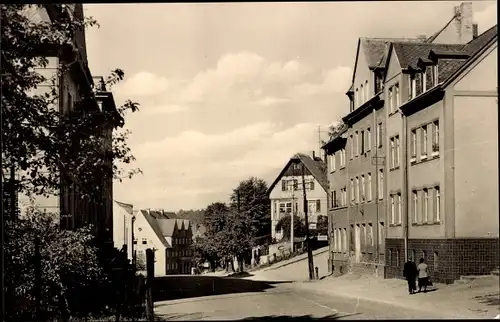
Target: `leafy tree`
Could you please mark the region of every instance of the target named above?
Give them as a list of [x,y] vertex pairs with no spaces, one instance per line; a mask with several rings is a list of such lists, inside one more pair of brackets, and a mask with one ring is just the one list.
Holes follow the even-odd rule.
[[[291,217],[289,216],[285,216],[280,219],[276,225],[276,230],[282,230],[283,232],[283,238],[287,240],[291,239],[290,238],[291,226]],[[306,227],[303,219],[298,216],[294,216],[294,237],[304,237],[306,234]]]
[[211,236],[211,235],[215,234],[223,229],[227,221],[227,216],[229,212],[229,207],[225,203],[217,202],[209,205],[205,210],[205,215],[203,220],[203,224],[204,224],[207,230],[207,235]]
[[[21,172],[16,184],[17,190],[25,194],[53,195],[58,193],[61,179],[68,179],[78,186],[82,197],[97,200],[96,196],[102,193],[99,189],[101,181],[111,177],[118,180],[135,175],[140,169],[124,170],[122,165],[131,163],[135,160],[127,143],[128,131],[114,131],[111,152],[103,148],[105,131],[120,129],[124,124],[124,117],[128,111],[134,112],[138,110],[139,103],[128,100],[115,111],[99,110],[93,89],[81,86],[79,96],[72,111],[60,112],[57,107],[60,102],[58,81],[63,77],[68,77],[79,64],[85,68],[87,62],[71,53],[79,53],[75,46],[75,40],[85,27],[98,25],[93,18],[82,19],[71,15],[68,8],[61,5],[15,4],[2,4],[0,12],[1,16],[2,70],[1,78],[2,86],[2,154],[3,169],[12,167]],[[36,10],[41,10],[50,7],[60,12],[59,18],[48,21],[30,20]],[[45,57],[59,57],[59,67],[53,76],[42,75],[39,71],[48,66],[49,60]],[[105,82],[107,89],[124,79],[124,71],[115,68]]]
[[248,216],[247,220],[244,221],[248,223],[247,229],[251,230],[253,238],[265,236],[270,234],[271,226],[270,212],[271,210],[270,201],[267,192],[268,188],[266,182],[263,180],[255,177],[251,177],[248,179],[240,182],[238,186],[233,191],[230,197],[231,208]]
[[[338,120],[334,125],[330,126],[328,132],[329,137],[330,141],[332,139],[339,134],[345,129],[346,125],[342,120]],[[323,141],[323,145],[324,144],[327,142]]]
[[204,210],[194,210],[190,209],[192,210],[180,210],[176,213],[176,217],[179,218],[184,219],[188,219],[195,228],[198,228],[201,223],[203,222],[204,216]]
[[315,232],[317,234],[324,235],[328,235],[328,217],[326,216],[320,215],[317,220],[317,224]]

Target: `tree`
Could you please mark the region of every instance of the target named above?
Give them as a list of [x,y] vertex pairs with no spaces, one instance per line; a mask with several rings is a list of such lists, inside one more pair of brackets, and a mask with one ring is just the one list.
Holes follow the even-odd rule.
[[231,208],[248,216],[248,229],[252,230],[252,234],[254,238],[265,236],[270,234],[271,226],[270,212],[271,210],[270,201],[267,192],[268,188],[266,182],[253,176],[248,179],[240,182],[238,186],[233,191],[230,197]]
[[[291,228],[291,223],[290,216],[285,216],[280,219],[276,225],[276,230],[281,230],[283,233],[283,238],[287,240],[291,239],[290,238]],[[297,237],[304,237],[306,234],[306,228],[303,219],[298,216],[294,216],[294,236]]]
[[[124,170],[122,165],[132,163],[135,159],[127,145],[128,131],[114,131],[111,151],[102,150],[105,129],[117,130],[123,127],[125,113],[138,111],[139,103],[128,100],[115,111],[98,111],[94,89],[81,86],[80,96],[72,111],[62,113],[56,107],[60,99],[58,82],[61,77],[67,77],[74,67],[86,63],[74,53],[79,51],[74,46],[75,39],[85,27],[98,25],[94,19],[72,16],[68,8],[61,5],[1,4],[1,35],[2,51],[1,55],[2,71],[1,77],[2,87],[2,170],[12,167],[21,172],[15,183],[16,190],[27,195],[51,195],[58,194],[61,179],[68,179],[78,186],[82,197],[94,200],[101,193],[99,184],[102,180],[110,177],[121,180],[139,173],[139,169]],[[36,21],[28,19],[33,16],[33,10],[43,10],[48,7],[60,12],[58,18],[47,21]],[[37,72],[48,66],[49,60],[45,57],[59,57],[59,67],[56,74],[50,77]],[[124,79],[124,71],[115,68],[105,82],[107,89]]]
[[322,235],[328,235],[328,217],[326,216],[320,215],[317,220],[316,233]]
[[210,204],[204,211],[205,214],[203,219],[203,223],[205,226],[207,231],[207,235],[209,236],[216,233],[224,228],[227,220],[227,215],[229,212],[229,207],[225,203],[219,202]]
[[[330,141],[332,139],[344,131],[344,130],[347,125],[341,120],[339,120],[331,126],[330,125],[328,133]],[[323,141],[323,144],[327,143]]]

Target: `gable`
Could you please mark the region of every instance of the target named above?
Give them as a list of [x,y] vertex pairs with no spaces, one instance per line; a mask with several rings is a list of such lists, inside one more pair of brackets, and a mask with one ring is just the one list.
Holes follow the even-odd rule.
[[[359,107],[363,102],[367,100],[367,96],[370,97],[372,92],[371,89],[369,93],[365,92],[366,90],[366,83],[368,80],[368,87],[373,89],[372,78],[372,72],[369,68],[365,51],[361,45],[356,63],[356,69],[354,73],[353,82],[353,89],[355,100],[355,108]],[[359,93],[356,95],[356,91]]]
[[401,73],[401,66],[396,52],[393,48],[391,45],[391,49],[389,53],[389,57],[387,63],[387,69],[386,71],[385,82],[389,81],[391,79],[397,75]]
[[498,55],[497,48],[498,46],[496,41],[490,50],[487,51],[473,64],[455,81],[454,90],[461,91],[497,91],[498,83],[498,61],[497,63]]

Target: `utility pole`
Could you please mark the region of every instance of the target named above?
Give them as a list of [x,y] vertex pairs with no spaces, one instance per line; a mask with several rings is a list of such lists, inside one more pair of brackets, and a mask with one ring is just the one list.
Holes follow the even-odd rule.
[[294,249],[294,221],[296,210],[297,210],[295,206],[295,190],[297,189],[297,185],[295,183],[295,169],[296,165],[294,162],[292,165],[292,207],[290,229],[290,235],[291,253],[293,253]]
[[314,268],[313,257],[310,239],[309,234],[308,208],[306,189],[305,178],[305,168],[303,163],[302,166],[302,176],[301,174],[302,179],[303,197],[304,206],[306,237],[306,241],[308,256],[309,279],[312,280],[314,279]]

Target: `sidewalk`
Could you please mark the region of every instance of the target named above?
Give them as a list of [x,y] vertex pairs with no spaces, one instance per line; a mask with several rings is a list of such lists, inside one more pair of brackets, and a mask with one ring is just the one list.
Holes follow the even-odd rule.
[[[307,258],[308,255],[306,251],[305,253],[296,256],[289,259],[280,261],[281,262],[274,263],[269,266],[262,269],[263,268],[259,269],[257,266],[254,270],[251,271],[256,271],[260,270],[265,271],[273,270],[292,264],[303,260]],[[317,249],[312,252],[314,257],[315,255],[321,254],[328,251],[328,246],[326,246],[321,248]]]
[[384,279],[356,274],[348,274],[340,277],[329,277],[319,281],[296,283],[296,287],[325,294],[333,294],[356,299],[360,299],[388,304],[414,309],[440,313],[451,318],[482,318],[491,319],[500,313],[499,294],[499,280],[498,276],[475,280],[469,284],[450,285],[434,284],[435,291],[410,295],[408,293],[406,280]]

